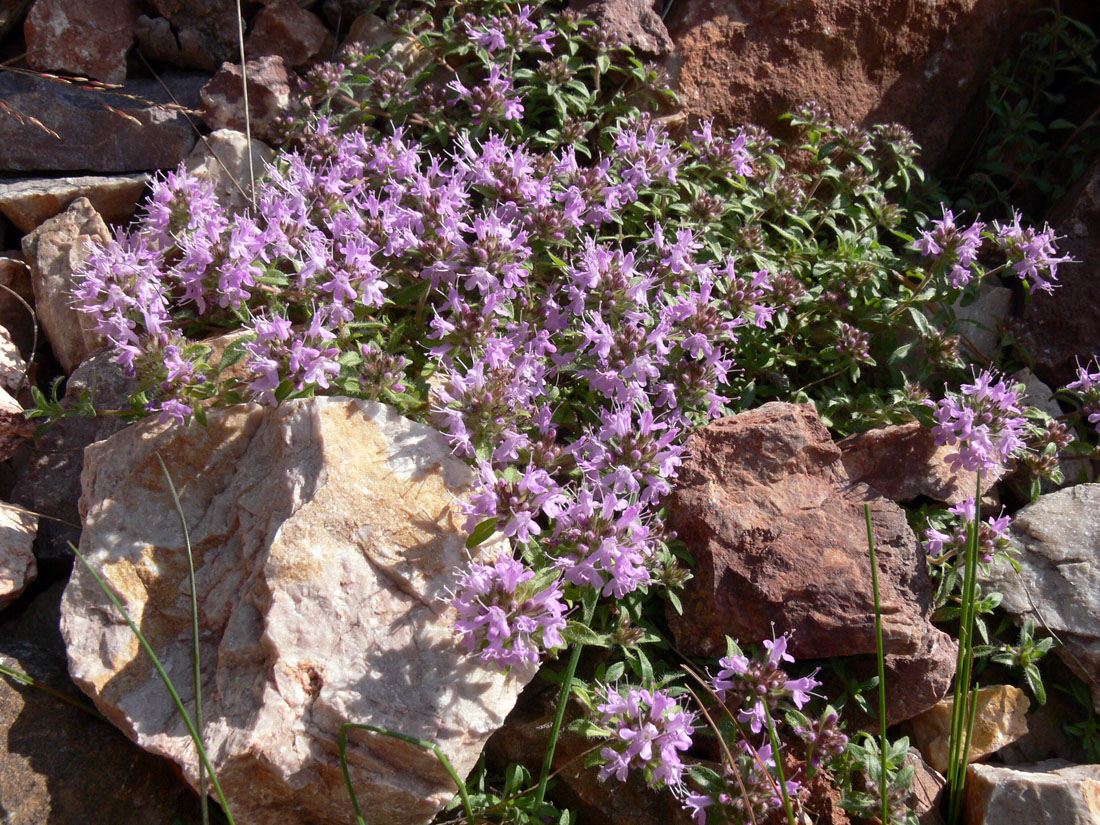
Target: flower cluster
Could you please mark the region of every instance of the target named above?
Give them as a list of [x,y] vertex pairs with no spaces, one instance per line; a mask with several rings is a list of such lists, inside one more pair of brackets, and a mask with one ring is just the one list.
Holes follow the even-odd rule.
[[566,606],[563,601],[561,584],[557,581],[540,588],[535,573],[521,562],[503,554],[490,564],[471,563],[460,584],[460,595],[453,600],[458,616],[454,626],[468,652],[479,656],[481,660],[503,670],[515,665],[538,663],[542,650],[551,650],[564,646],[560,631],[565,627]]
[[953,473],[963,469],[973,472],[980,471],[992,474],[1026,446],[1023,437],[1026,420],[1020,405],[1021,395],[1003,380],[996,380],[991,372],[985,371],[976,376],[974,383],[962,385],[960,396],[948,395],[935,405],[933,434],[937,445],[958,446],[958,451],[946,456]]
[[933,221],[931,229],[922,231],[921,236],[914,244],[914,248],[923,254],[932,258],[933,269],[945,271],[952,287],[960,290],[969,283],[973,274],[972,269],[983,241],[981,234],[986,224],[975,220],[970,226],[963,228],[956,225],[956,218],[952,211],[943,206],[943,215],[941,219]]
[[1027,286],[1030,292],[1038,289],[1049,293],[1053,291],[1059,265],[1074,260],[1069,256],[1059,256],[1054,244],[1057,239],[1053,230],[1048,226],[1039,232],[1033,227],[1022,226],[1019,212],[1013,212],[1013,221],[1003,224],[994,222],[995,237],[1007,257],[1011,269]]
[[[950,508],[949,512],[956,517],[953,529],[949,533],[929,526],[925,531],[925,539],[924,548],[929,557],[937,563],[941,563],[964,556],[968,538],[968,525],[974,521],[976,514],[974,499],[970,498]],[[998,518],[991,517],[979,524],[978,551],[980,560],[985,563],[991,563],[997,554],[1003,554],[1009,549],[1008,530],[1011,523],[1011,517],[1002,513]]]
[[1083,399],[1083,413],[1100,434],[1100,361],[1094,359],[1083,366],[1077,365],[1077,379],[1065,386],[1067,390],[1078,393]]
[[624,694],[612,686],[603,686],[602,702],[597,705],[601,724],[612,731],[612,741],[599,752],[605,763],[601,769],[602,778],[613,776],[624,782],[631,767],[641,769],[649,786],[663,785],[683,790],[685,766],[680,755],[691,747],[696,715],[687,711],[663,690],[631,688]]

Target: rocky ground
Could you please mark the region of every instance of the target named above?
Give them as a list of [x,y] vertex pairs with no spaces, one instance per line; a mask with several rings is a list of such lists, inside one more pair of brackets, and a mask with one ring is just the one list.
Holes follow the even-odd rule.
[[[225,718],[208,737],[223,784],[237,794],[241,823],[352,822],[335,751],[340,719],[364,717],[444,744],[464,772],[483,752],[538,767],[552,706],[530,671],[501,676],[462,659],[451,644],[444,604],[464,545],[450,505],[472,482],[438,435],[377,405],[298,401],[273,414],[229,412],[185,433],[150,421],[126,430],[114,416],[64,418],[38,439],[21,412],[32,404],[29,389],[68,375],[62,404],[74,408],[87,393],[102,410],[122,407],[131,386],[69,301],[67,288],[88,247],[134,216],[151,175],[182,163],[217,182],[222,200],[243,198],[236,181],[271,157],[278,117],[300,93],[300,75],[351,41],[376,46],[390,36],[365,0],[277,0],[243,3],[252,143],[245,138],[235,5],[231,0],[0,0],[0,47],[10,67],[0,77],[0,411],[0,580],[0,662],[77,701],[70,705],[39,689],[0,679],[0,820],[17,825],[198,822],[198,801],[178,773],[193,774],[191,743],[132,637],[67,547],[128,549],[103,568],[181,682],[187,682],[190,613],[175,512],[163,486],[154,450],[203,480],[183,491],[202,598],[204,643],[220,666],[207,674],[210,718]],[[952,473],[925,429],[905,424],[834,441],[810,405],[772,403],[700,429],[669,503],[671,521],[698,561],[680,616],[668,617],[684,654],[714,656],[727,633],[751,643],[791,629],[798,659],[844,658],[858,679],[874,673],[873,604],[865,555],[863,504],[870,501],[882,568],[889,721],[912,733],[923,823],[935,823],[944,761],[944,704],[955,667],[956,643],[931,624],[932,591],[922,552],[898,504],[960,501],[975,479]],[[925,167],[944,174],[961,168],[982,124],[975,113],[992,65],[1009,54],[1041,0],[913,2],[909,0],[678,0],[581,0],[573,5],[616,26],[634,48],[668,71],[687,115],[777,128],[776,116],[807,100],[821,101],[843,122],[902,122],[917,135]],[[1100,713],[1100,483],[1083,483],[1048,492],[1017,514],[1011,540],[1023,550],[1020,572],[998,565],[988,575],[1010,617],[1036,619],[1063,641],[1056,654],[1089,688]],[[970,824],[1100,822],[1100,770],[1060,728],[1059,697],[1037,708],[1013,685],[983,689],[967,809]],[[968,308],[979,348],[983,331],[1010,328],[1030,345],[1034,371],[1017,377],[1062,414],[1049,389],[1071,380],[1075,364],[1100,350],[1100,156],[1049,218],[1079,263],[1065,266],[1053,297],[1018,307],[1006,289]],[[362,733],[355,766],[369,822],[427,822],[452,792],[436,761],[414,746]],[[572,766],[563,773],[562,799],[592,823],[665,823],[685,814],[640,787],[611,788]],[[558,754],[566,762],[586,746],[566,735]],[[1095,462],[1072,465],[1072,480],[1094,480]]]

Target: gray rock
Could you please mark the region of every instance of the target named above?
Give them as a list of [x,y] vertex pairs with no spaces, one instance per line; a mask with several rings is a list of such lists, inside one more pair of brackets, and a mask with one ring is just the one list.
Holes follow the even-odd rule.
[[38,519],[33,515],[19,508],[0,502],[0,608],[4,607],[16,599],[37,575],[37,568],[32,547]]
[[[463,776],[472,769],[488,736],[502,724],[533,668],[502,675],[465,656],[455,640],[448,598],[467,556],[456,497],[466,494],[474,478],[468,467],[451,456],[443,436],[378,404],[334,398],[292,401],[274,409],[247,405],[210,412],[209,426],[180,427],[145,421],[87,449],[81,504],[84,524],[80,547],[137,619],[187,703],[191,703],[191,646],[187,571],[180,526],[155,454],[162,456],[178,487],[196,558],[202,642],[205,740],[236,818],[243,825],[354,823],[335,743],[344,721],[368,723],[436,742]],[[177,761],[192,784],[198,782],[193,747],[166,694],[127,627],[85,569],[76,568],[62,602],[62,625],[73,679],[94,699],[98,708],[143,747]],[[357,731],[350,736],[348,756],[352,780],[368,823],[427,823],[456,789],[431,752],[389,737]],[[502,552],[508,545],[499,538],[483,552]]]
[[965,306],[958,301],[952,307],[959,325],[960,352],[968,361],[986,363],[998,354],[1003,330],[1011,315],[1012,292],[1009,288],[982,283],[977,300]]
[[137,173],[120,176],[80,176],[76,177],[13,179],[0,182],[0,211],[17,227],[24,232],[31,232],[45,221],[60,213],[79,197],[87,198],[108,224],[123,224],[131,219],[150,179],[147,174]]
[[969,767],[965,792],[965,813],[967,825],[1095,825],[1100,822],[1100,765],[1075,765],[1059,760],[1051,760],[1027,766],[1002,767],[976,764]]
[[174,168],[192,150],[197,133],[179,108],[198,109],[198,92],[207,77],[200,75],[163,74],[162,79],[170,94],[154,79],[132,80],[116,91],[92,90],[23,73],[0,72],[0,97],[10,109],[0,119],[0,168],[9,171],[71,171],[115,173]]
[[[107,723],[39,688],[18,684],[0,676],[0,815],[9,825],[77,825],[162,825],[177,822],[181,825],[199,825],[198,798],[176,778],[168,761],[143,752]],[[66,675],[64,656],[24,641],[14,641],[6,626],[0,649],[0,664],[27,674],[69,698],[84,700]]]
[[982,578],[983,587],[1003,593],[1002,607],[1019,622],[1032,617],[1040,628],[1047,627],[1057,634],[1063,645],[1055,649],[1060,658],[1091,688],[1095,707],[1100,712],[1100,515],[1100,484],[1083,484],[1041,496],[1037,502],[1020,510],[1014,518],[1010,536],[1013,547],[1020,551],[1017,561],[1020,566],[1019,573],[1005,560],[997,560]]
[[84,197],[72,203],[65,212],[49,220],[23,239],[23,251],[30,268],[38,318],[58,361],[66,373],[71,373],[79,363],[93,351],[106,344],[105,340],[94,332],[90,321],[72,305],[73,274],[86,261],[90,244],[107,242],[111,237],[109,230],[90,202]]

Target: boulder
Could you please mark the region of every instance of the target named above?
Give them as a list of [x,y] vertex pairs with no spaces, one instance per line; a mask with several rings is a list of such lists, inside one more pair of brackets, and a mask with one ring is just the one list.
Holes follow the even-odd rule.
[[688,438],[688,456],[668,500],[669,524],[684,541],[694,560],[693,575],[682,596],[684,615],[668,614],[679,648],[686,654],[711,658],[724,653],[726,634],[744,642],[756,642],[793,631],[787,650],[798,659],[875,653],[874,606],[863,503],[870,503],[879,564],[884,646],[890,671],[888,717],[891,724],[933,706],[947,691],[954,665],[954,642],[931,626],[932,589],[923,556],[900,507],[873,494],[865,485],[852,485],[845,471],[840,451],[810,405],[775,403],[706,425]]
[[[202,179],[213,183],[216,197],[224,205],[234,211],[244,209],[250,202],[248,193],[251,187],[249,161],[249,146],[246,134],[229,129],[220,129],[203,138],[185,162],[187,170]],[[251,140],[252,170],[258,178],[264,174],[275,153],[269,146],[257,140]]]
[[[166,825],[198,825],[201,821],[197,796],[175,777],[169,762],[140,750],[106,722],[38,688],[0,678],[0,811],[10,825],[46,825],[50,823],[79,823],[83,825]],[[0,646],[0,664],[29,675],[73,701],[82,699],[68,678],[63,654],[49,652],[28,641],[15,641],[6,632]]]
[[156,79],[129,80],[118,92],[92,89],[23,73],[5,72],[0,73],[0,97],[9,107],[0,121],[0,168],[9,171],[76,171],[108,173],[143,171],[176,167],[195,144],[195,130],[175,103],[187,109],[198,108],[198,92],[205,78],[192,75],[165,74],[160,78],[171,92],[171,96]]
[[912,812],[917,815],[919,825],[945,825],[940,812],[946,781],[943,775],[931,768],[923,759],[918,749],[910,747],[905,759],[906,764],[913,764],[914,774],[908,803]]
[[36,578],[37,570],[32,546],[37,525],[37,517],[20,508],[0,502],[0,609],[8,605],[20,595],[28,584]]
[[690,114],[717,119],[723,125],[754,123],[772,129],[779,115],[812,100],[831,109],[839,124],[900,122],[909,128],[923,148],[923,165],[935,168],[947,161],[950,147],[961,138],[973,138],[982,124],[971,116],[992,66],[1014,42],[1032,10],[1043,4],[1040,0],[942,0],[933,4],[908,0],[792,0],[778,4],[769,0],[704,0],[673,4],[665,22],[677,48],[665,60],[683,105]]
[[[343,722],[365,723],[436,742],[463,776],[472,769],[489,735],[501,725],[534,667],[499,673],[464,655],[454,636],[449,598],[467,557],[463,516],[456,500],[470,491],[475,478],[467,466],[451,456],[444,436],[380,404],[337,398],[296,399],[274,409],[247,405],[211,411],[208,425],[179,426],[147,420],[86,449],[81,506],[84,523],[80,547],[138,622],[188,705],[192,700],[189,589],[181,528],[156,456],[162,456],[178,488],[195,558],[200,614],[205,742],[240,825],[286,825],[354,822],[336,745]],[[195,752],[174,708],[130,631],[85,568],[77,567],[63,598],[61,623],[73,678],[106,716],[146,749],[177,761],[190,783],[198,783]],[[347,751],[351,778],[367,823],[427,823],[455,793],[454,785],[431,752],[388,736],[353,730]],[[506,540],[497,537],[482,553],[508,552]]]
[[133,41],[137,9],[135,0],[36,0],[25,21],[26,57],[28,65],[35,70],[75,74],[113,84],[122,83],[126,77],[126,56]]
[[969,767],[965,790],[965,825],[1094,825],[1100,821],[1100,765],[1075,765],[1059,760],[1050,760],[1033,765],[1006,767],[974,764]]
[[[895,502],[911,502],[923,496],[942,503],[953,505],[974,496],[977,481],[976,474],[965,470],[953,474],[945,457],[954,451],[953,447],[936,445],[931,430],[915,421],[875,429],[847,437],[838,443],[845,471],[852,482],[866,484],[882,496]],[[982,480],[982,493],[987,493],[1005,472],[1002,468],[995,473],[986,473]]]
[[133,216],[150,177],[143,173],[117,176],[86,176],[55,178],[29,178],[11,179],[0,182],[0,210],[17,228],[26,233],[34,230],[45,221],[63,211],[76,199],[85,197],[108,224],[122,224],[128,222]]
[[[35,442],[28,455],[13,460],[17,465],[12,496],[13,502],[44,516],[39,526],[36,552],[39,562],[58,562],[65,566],[74,558],[67,544],[79,542],[80,519],[77,503],[81,493],[80,480],[86,446],[119,431],[126,423],[117,415],[106,414],[94,417],[72,416],[55,421]],[[136,383],[115,362],[110,350],[101,350],[83,361],[69,377],[61,404],[71,410],[84,394],[97,410],[111,411],[130,409],[128,395],[136,389]]]
[[[248,108],[251,118],[251,133],[254,138],[265,142],[274,136],[276,120],[279,114],[292,108],[292,100],[297,90],[297,77],[287,66],[282,57],[270,55],[246,62],[248,90]],[[244,132],[245,128],[244,105],[240,64],[225,63],[202,89],[202,118],[211,129],[218,130],[226,128]]]
[[997,358],[1005,328],[1011,316],[1012,302],[1012,289],[983,282],[974,301],[965,305],[959,300],[952,307],[959,325],[960,352],[969,362],[984,365]]
[[1091,688],[1095,708],[1100,713],[1100,517],[1100,483],[1075,486],[1041,496],[1038,501],[1016,512],[1009,535],[1012,546],[1019,551],[1016,561],[1019,571],[1007,560],[999,557],[980,578],[983,587],[1003,593],[1002,607],[1019,623],[1031,617],[1040,628],[1048,628],[1063,643],[1054,650],[1067,666]]
[[1058,285],[1052,294],[1038,294],[1022,308],[1019,320],[1019,332],[1039,377],[1053,387],[1063,386],[1074,378],[1078,362],[1084,364],[1092,355],[1100,355],[1100,159],[1085,174],[1079,185],[1052,210],[1051,222],[1061,238],[1057,244],[1060,252],[1073,258],[1074,262],[1060,265],[1058,269]]
[[23,251],[30,269],[37,313],[41,325],[63,370],[68,374],[89,354],[107,342],[94,331],[90,321],[72,305],[73,275],[86,261],[91,244],[108,242],[112,236],[99,214],[86,198],[78,198],[64,212],[47,221],[22,240]]
[[273,0],[258,12],[252,20],[251,30],[246,41],[246,55],[252,59],[269,55],[281,56],[287,65],[293,68],[304,68],[315,62],[331,57],[336,43],[333,36],[316,15],[300,6],[293,0]]
[[673,42],[659,12],[664,4],[658,0],[571,0],[570,6],[589,18],[619,34],[625,44],[638,52],[653,56],[664,56],[673,49]]
[[[1027,714],[1030,704],[1025,692],[1008,684],[980,688],[977,693],[977,702],[974,727],[970,750],[970,762],[977,762],[1028,734]],[[949,763],[951,722],[954,705],[954,698],[947,698],[932,708],[907,722],[907,727],[916,746],[930,766],[941,773],[947,773]]]

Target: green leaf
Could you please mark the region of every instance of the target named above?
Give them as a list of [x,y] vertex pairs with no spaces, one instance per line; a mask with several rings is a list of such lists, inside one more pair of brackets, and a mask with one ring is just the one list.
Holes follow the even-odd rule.
[[493,535],[496,530],[499,519],[496,516],[478,523],[465,541],[467,549],[473,549],[481,545]]
[[569,620],[561,634],[564,640],[569,644],[587,645],[606,648],[611,646],[610,638],[605,634],[599,634],[581,622]]

